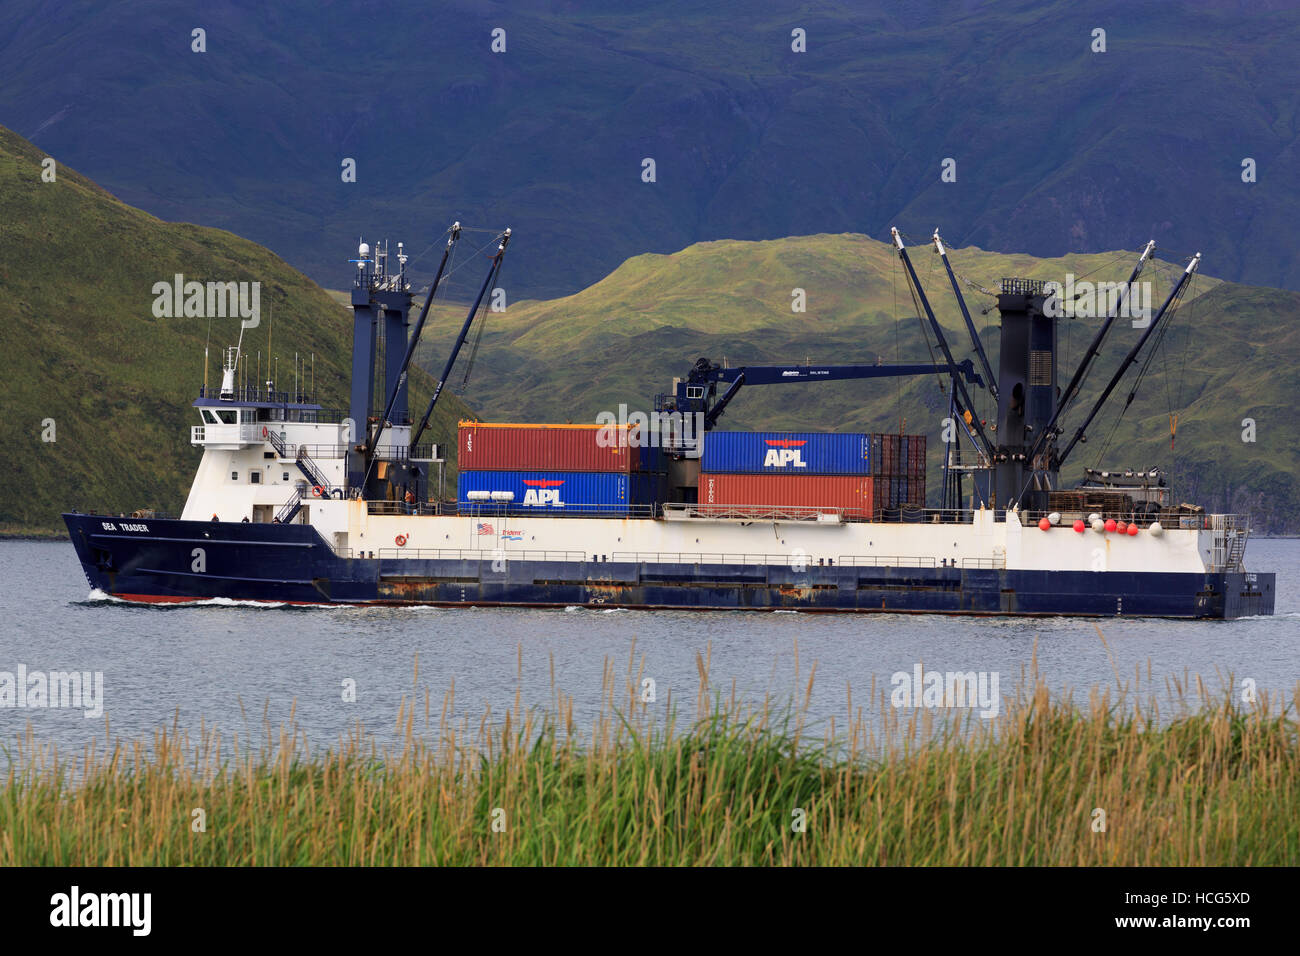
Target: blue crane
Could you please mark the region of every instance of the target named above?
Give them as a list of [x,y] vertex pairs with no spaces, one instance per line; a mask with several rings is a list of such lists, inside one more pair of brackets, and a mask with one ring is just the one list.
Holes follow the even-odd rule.
[[[854,380],[874,378],[934,374],[959,376],[971,384],[983,387],[984,382],[969,359],[951,364],[944,363],[820,365],[752,365],[729,367],[716,365],[706,358],[700,358],[684,381],[677,381],[674,396],[659,396],[657,411],[673,411],[692,414],[702,413],[705,430],[711,430],[743,386]],[[720,385],[726,386],[720,397],[717,393]]]

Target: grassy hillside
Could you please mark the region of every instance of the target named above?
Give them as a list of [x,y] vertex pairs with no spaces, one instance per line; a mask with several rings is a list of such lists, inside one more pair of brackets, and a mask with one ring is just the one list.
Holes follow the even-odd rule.
[[[189,406],[203,380],[203,352],[209,320],[193,318],[158,319],[153,316],[153,284],[179,273],[201,281],[261,281],[262,325],[244,345],[266,352],[267,325],[272,329],[272,352],[279,357],[280,387],[292,387],[293,354],[315,355],[316,399],[326,406],[344,407],[350,371],[350,315],[312,282],[266,249],[223,231],[163,222],[123,203],[71,169],[59,166],[55,183],[41,181],[43,152],[0,126],[0,345],[5,371],[0,387],[0,445],[5,449],[0,465],[0,533],[57,531],[62,510],[127,511],[144,506],[179,512],[200,453],[189,445],[188,427],[198,419]],[[219,378],[219,351],[238,338],[240,321],[233,318],[212,321],[213,385]],[[441,439],[464,410],[454,398],[442,405],[436,430]],[[426,401],[429,381],[421,375],[414,384],[414,403]],[[47,419],[53,419],[55,442],[43,441]]]
[[[466,398],[486,419],[589,421],[601,410],[651,410],[655,392],[666,392],[700,355],[733,363],[930,361],[930,355],[892,247],[860,235],[819,235],[760,242],[721,241],[696,245],[672,255],[639,255],[582,293],[560,299],[514,303],[488,320]],[[1260,529],[1300,531],[1300,426],[1290,408],[1300,383],[1300,294],[1238,285],[1199,275],[1177,314],[1137,397],[1104,447],[1128,388],[1120,389],[1067,463],[1066,479],[1077,480],[1084,466],[1168,467],[1176,480],[1176,495],[1218,510],[1252,511]],[[923,432],[936,450],[949,398],[934,377],[756,388],[744,389],[723,418],[723,426]],[[959,275],[991,290],[1003,275],[1063,280],[1067,272],[1094,280],[1124,280],[1138,256],[1124,251],[1053,259],[991,253],[973,247],[952,250],[950,257]],[[911,257],[958,357],[971,355],[969,340],[941,263],[921,236],[911,240]],[[1121,321],[1112,333],[1075,413],[1064,422],[1071,430],[1140,332]],[[1062,320],[1060,379],[1064,385],[1098,326],[1095,319]],[[446,308],[427,336],[420,358],[428,368],[440,365],[462,311]],[[963,290],[996,366],[998,338],[993,298],[968,285]],[[1178,260],[1150,265],[1153,307],[1159,306],[1183,264]],[[807,313],[790,310],[795,287],[806,291]],[[1245,417],[1256,420],[1256,442],[1241,441]],[[938,450],[931,452],[931,488],[938,490]],[[1170,448],[1170,412],[1179,414],[1176,443]]]

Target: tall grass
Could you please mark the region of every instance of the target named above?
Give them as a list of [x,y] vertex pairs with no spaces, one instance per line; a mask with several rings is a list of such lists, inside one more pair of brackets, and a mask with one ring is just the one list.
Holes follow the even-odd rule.
[[[651,718],[631,672],[623,688],[607,666],[605,709],[585,733],[574,724],[572,700],[559,693],[544,713],[515,706],[502,716],[485,712],[476,724],[454,717],[450,694],[438,715],[428,699],[404,703],[396,721],[401,747],[385,754],[360,728],[328,750],[312,754],[301,731],[266,728],[257,746],[230,744],[204,726],[193,739],[177,726],[158,731],[150,742],[89,749],[70,762],[26,734],[14,752],[0,798],[1,865],[508,865],[861,864],[962,865],[1265,865],[1300,862],[1300,752],[1293,700],[1242,706],[1201,686],[1174,688],[1179,716],[1161,715],[1154,699],[1139,705],[1108,689],[1091,692],[1087,705],[1054,697],[1038,679],[1025,682],[995,720],[949,719],[892,708],[881,693],[879,719],[870,730],[860,711],[843,729],[814,732],[803,718],[806,706],[747,708],[712,691],[703,659],[695,719]],[[196,808],[205,812],[205,830],[196,833]]]

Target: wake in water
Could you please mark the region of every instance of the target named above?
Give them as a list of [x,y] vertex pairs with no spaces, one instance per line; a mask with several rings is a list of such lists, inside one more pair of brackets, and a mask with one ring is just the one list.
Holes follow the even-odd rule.
[[[303,610],[312,610],[314,606],[305,606],[291,605],[285,602],[264,602],[223,598],[198,599],[171,603],[150,603],[129,601],[109,594],[99,589],[92,589],[85,600],[71,603],[76,606],[118,605],[147,610],[164,611],[205,606],[222,607],[237,607],[272,610],[282,609]],[[335,607],[347,607],[347,605],[324,606],[331,610]]]

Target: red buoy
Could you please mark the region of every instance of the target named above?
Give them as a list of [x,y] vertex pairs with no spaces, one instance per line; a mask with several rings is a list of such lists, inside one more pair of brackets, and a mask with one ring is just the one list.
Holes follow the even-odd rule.
[[1137,523],[1132,523],[1134,524],[1129,524],[1127,532],[1128,536],[1137,536],[1139,529]]
[[1113,519],[1106,519],[1104,527],[1107,532],[1115,532],[1117,527],[1117,522]]
[[1119,534],[1127,534],[1127,523],[1121,520],[1117,522],[1117,527],[1116,529]]
[[1074,531],[1078,533],[1084,533],[1086,526],[1082,519],[1076,519],[1073,524]]
[[1051,529],[1051,524],[1049,520],[1045,517],[1040,519],[1038,525],[1040,530],[1047,531]]

